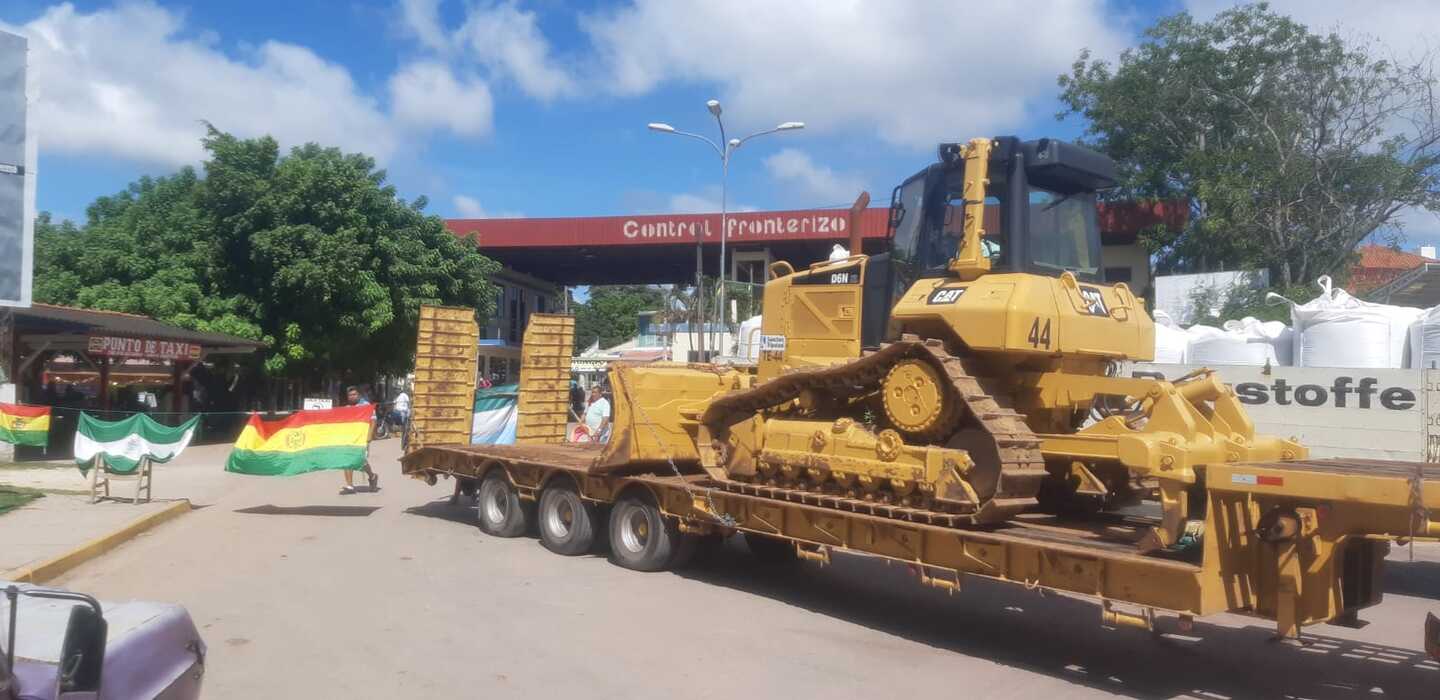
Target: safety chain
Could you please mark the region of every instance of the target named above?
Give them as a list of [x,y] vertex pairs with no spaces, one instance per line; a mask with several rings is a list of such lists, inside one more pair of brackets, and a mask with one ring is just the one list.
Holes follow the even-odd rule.
[[[650,431],[658,447],[664,444],[654,426],[640,405],[635,401],[630,393],[622,372],[615,372],[614,376],[618,382],[627,402],[632,406],[643,423]],[[709,515],[721,525],[728,528],[733,528],[738,523],[729,513],[721,513],[714,501],[710,490],[706,489],[704,496],[709,508]],[[681,486],[690,496],[693,502],[696,496],[695,492],[690,486],[669,453],[664,453],[666,460],[675,476],[679,479]]]

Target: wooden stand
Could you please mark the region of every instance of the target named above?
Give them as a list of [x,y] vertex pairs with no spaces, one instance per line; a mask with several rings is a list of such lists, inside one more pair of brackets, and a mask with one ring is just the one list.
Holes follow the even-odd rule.
[[[101,456],[97,455],[92,461],[89,477],[90,477],[91,504],[98,503],[101,498],[110,499],[110,480],[134,480],[137,484],[131,504],[140,504],[143,493],[143,502],[151,502],[152,474],[151,463],[148,458],[142,458],[135,471],[128,474],[119,474],[112,472],[105,466]],[[103,495],[99,494],[103,489]]]

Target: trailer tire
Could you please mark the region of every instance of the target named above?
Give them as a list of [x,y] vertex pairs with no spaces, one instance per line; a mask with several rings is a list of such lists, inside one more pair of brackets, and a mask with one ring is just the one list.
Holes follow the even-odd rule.
[[753,555],[760,561],[767,564],[780,564],[796,560],[796,552],[794,544],[786,540],[756,533],[746,532],[744,538],[747,546]]
[[506,476],[503,469],[495,468],[488,472],[481,482],[478,501],[478,515],[482,531],[497,537],[513,538],[523,535],[528,529],[530,510],[519,498],[519,493]]
[[609,537],[612,562],[631,570],[651,572],[664,570],[671,565],[681,536],[675,522],[666,516],[649,500],[632,495],[621,499],[612,506],[609,522]]
[[548,486],[542,491],[538,509],[538,525],[540,541],[549,551],[566,556],[574,556],[588,553],[592,548],[599,525],[595,507],[582,499],[572,484],[562,481]]

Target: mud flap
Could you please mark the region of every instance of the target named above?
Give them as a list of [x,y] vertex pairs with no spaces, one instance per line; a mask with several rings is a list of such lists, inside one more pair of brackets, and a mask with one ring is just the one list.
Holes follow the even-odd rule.
[[1440,661],[1440,618],[1437,618],[1435,614],[1429,613],[1425,625],[1425,640],[1424,644],[1427,655],[1432,659]]

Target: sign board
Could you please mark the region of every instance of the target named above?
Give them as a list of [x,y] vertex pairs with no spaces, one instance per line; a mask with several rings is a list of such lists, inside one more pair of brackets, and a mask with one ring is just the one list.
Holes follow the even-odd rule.
[[89,336],[87,346],[87,352],[92,355],[112,357],[139,358],[155,360],[200,360],[202,353],[202,346],[196,343],[151,339],[147,339],[110,336]]
[[[718,243],[721,236],[721,217],[718,213],[551,218],[448,219],[445,226],[458,237],[475,235],[481,248],[661,245],[696,242],[697,237],[708,243]],[[726,240],[734,243],[817,240],[840,241],[850,237],[849,209],[809,209],[754,212],[730,212],[726,218]],[[1162,202],[1146,203],[1100,203],[1098,213],[1104,233],[1137,231],[1162,223],[1177,231],[1188,214],[1183,202]],[[888,239],[889,208],[872,206],[861,213],[859,224],[862,240]],[[986,207],[987,231],[999,227],[998,208]]]
[[[446,222],[447,228],[456,235],[465,236],[475,232],[482,247],[570,247],[582,245],[642,245],[692,243],[698,238],[718,244],[721,233],[721,215],[717,214],[678,214],[601,217],[514,219],[453,219]],[[849,237],[849,212],[846,208],[760,212],[732,212],[726,218],[727,240],[734,242],[805,240],[839,240]],[[861,218],[862,238],[881,239],[887,236],[888,209],[872,208],[865,211]]]
[[329,398],[315,398],[307,397],[302,400],[302,409],[307,411],[314,410],[328,410],[333,408],[333,400]]
[[29,137],[26,88],[27,42],[25,38],[0,31],[0,306],[29,307],[33,276],[33,230],[35,214],[35,173],[36,152],[34,139]]
[[783,335],[762,335],[760,337],[759,347],[761,352],[777,352],[781,353],[785,352],[787,345],[787,338]]
[[[1440,401],[1432,404],[1429,383],[1437,384],[1435,394],[1440,395],[1440,371],[1424,370],[1274,367],[1267,369],[1260,366],[1228,366],[1215,368],[1224,382],[1232,386],[1255,424],[1257,433],[1296,438],[1310,448],[1313,458],[1340,457],[1410,461],[1425,460],[1434,436],[1440,436]],[[1132,376],[1156,376],[1172,379],[1181,377],[1201,367],[1190,365],[1137,363],[1126,373]]]

